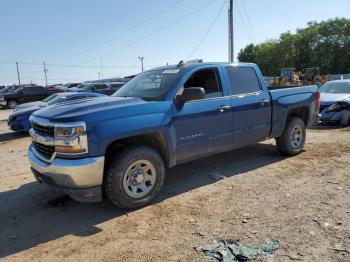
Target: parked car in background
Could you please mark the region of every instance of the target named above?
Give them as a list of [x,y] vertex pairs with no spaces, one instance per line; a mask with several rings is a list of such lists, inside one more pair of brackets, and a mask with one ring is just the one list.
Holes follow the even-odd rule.
[[52,84],[54,85],[49,85],[45,86],[45,90],[48,94],[52,94],[57,93],[64,92],[60,87],[60,85],[56,84]]
[[118,90],[113,96],[74,104],[67,107],[51,106],[33,113],[30,118],[33,129],[29,130],[33,140],[28,153],[34,175],[38,181],[60,188],[75,199],[85,202],[94,202],[102,200],[102,196],[117,206],[124,208],[137,208],[148,204],[160,193],[165,177],[167,169],[184,162],[238,148],[275,137],[279,151],[284,155],[292,156],[303,152],[306,136],[306,127],[314,124],[319,112],[319,94],[316,86],[312,86],[273,90],[268,90],[258,66],[244,63],[211,63],[193,62],[157,68],[141,73]]
[[80,85],[82,83],[68,83],[58,86],[59,90],[60,88],[61,90],[66,92],[70,92],[72,88],[74,88]]
[[111,95],[114,93],[126,83],[124,82],[113,82],[103,83],[97,82],[99,83],[83,83],[75,88],[72,88],[71,91],[76,92],[85,92],[89,91],[90,92],[101,93],[107,95]]
[[0,91],[4,89],[5,88],[7,87],[5,85],[1,85],[0,87]]
[[320,118],[321,123],[330,123],[337,124],[346,125],[350,124],[350,80],[336,80],[334,81],[330,81],[325,84],[321,86],[319,90],[321,95]]
[[93,98],[103,97],[106,95],[96,93],[86,92],[80,92],[78,93],[60,93],[54,94],[50,96],[42,101],[24,104],[17,107],[15,109],[9,116],[8,121],[9,128],[14,131],[21,132],[28,132],[31,126],[29,119],[30,115],[34,112],[48,106],[60,103],[71,102],[75,102]]
[[5,92],[0,93],[0,105],[13,109],[19,104],[25,103],[28,102],[39,101],[44,99],[50,95],[50,94],[46,92],[44,87],[42,86],[26,86],[22,87],[17,87],[13,89],[6,90]]
[[17,86],[7,86],[1,90],[0,91],[0,95],[4,93],[11,92],[17,89],[19,87]]

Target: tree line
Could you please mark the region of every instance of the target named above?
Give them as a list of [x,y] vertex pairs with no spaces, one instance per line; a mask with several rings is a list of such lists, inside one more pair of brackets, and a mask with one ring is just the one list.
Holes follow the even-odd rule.
[[278,39],[268,40],[258,44],[250,44],[239,51],[238,58],[240,62],[252,62],[258,64],[265,76],[275,76],[280,74],[280,68],[291,67],[295,68],[299,71],[306,68],[315,67],[320,67],[320,74],[329,74],[350,73],[350,20],[343,18],[336,18],[320,22],[309,22],[307,28],[297,29],[295,34],[290,32],[282,33]]

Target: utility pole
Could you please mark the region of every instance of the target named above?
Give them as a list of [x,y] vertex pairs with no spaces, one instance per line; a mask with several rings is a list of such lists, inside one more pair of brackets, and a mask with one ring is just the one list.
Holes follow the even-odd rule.
[[21,83],[20,79],[20,75],[19,71],[18,62],[16,62],[17,74],[18,78],[18,82],[19,86]]
[[46,69],[46,64],[44,61],[44,72],[45,76],[46,86],[48,85],[47,76],[48,69]]
[[101,78],[100,72],[98,72],[98,80],[102,79]]
[[103,60],[102,59],[103,59],[101,55],[101,78],[102,80],[104,78],[103,73]]
[[229,0],[228,20],[228,34],[229,54],[229,62],[234,62],[234,35],[233,16],[233,0]]
[[140,57],[139,55],[138,59],[139,59],[141,63],[141,67],[142,73],[144,70],[144,64],[143,60],[144,62],[144,57]]

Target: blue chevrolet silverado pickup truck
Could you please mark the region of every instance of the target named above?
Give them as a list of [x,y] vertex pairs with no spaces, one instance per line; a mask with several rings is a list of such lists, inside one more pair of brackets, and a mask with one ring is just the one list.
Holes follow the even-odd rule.
[[62,190],[78,201],[85,202],[94,202],[106,199],[121,208],[136,208],[149,204],[161,190],[165,178],[166,170],[180,163],[241,147],[275,137],[277,143],[277,147],[282,154],[292,156],[302,152],[306,137],[306,127],[314,123],[318,115],[319,103],[319,94],[316,86],[291,88],[269,91],[257,65],[246,63],[204,63],[198,61],[153,69],[140,74],[128,82],[111,97],[101,98],[82,102],[54,105],[35,112],[31,117],[32,128],[30,132],[33,141],[29,149],[28,155],[33,173],[37,180]]

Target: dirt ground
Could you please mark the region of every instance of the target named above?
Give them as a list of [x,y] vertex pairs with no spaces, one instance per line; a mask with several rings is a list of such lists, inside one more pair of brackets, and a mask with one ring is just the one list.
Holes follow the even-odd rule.
[[[193,247],[220,239],[240,240],[245,243],[262,244],[269,239],[280,240],[280,249],[271,255],[260,260],[267,261],[350,261],[350,128],[319,128],[309,130],[305,152],[298,156],[290,158],[281,157],[276,151],[274,140],[182,165],[170,170],[162,193],[153,205],[133,211],[121,211],[106,203],[90,204],[81,204],[70,199],[44,185],[36,183],[29,169],[26,153],[30,141],[29,137],[8,132],[5,121],[0,121],[0,261],[186,261],[202,261],[203,257],[195,251]],[[215,181],[212,177],[223,175],[227,178]]]

